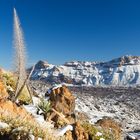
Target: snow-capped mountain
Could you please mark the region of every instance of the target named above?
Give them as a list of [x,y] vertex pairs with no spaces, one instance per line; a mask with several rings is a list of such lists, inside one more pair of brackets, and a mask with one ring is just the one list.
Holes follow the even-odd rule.
[[62,83],[77,85],[83,85],[90,86],[94,85],[99,86],[109,86],[107,85],[114,86],[122,86],[139,85],[140,83],[140,56],[122,56],[124,57],[117,58],[107,62],[85,62],[77,61],[67,62],[63,65],[55,66],[57,65],[48,64],[48,62],[43,61],[39,61],[35,66],[35,68],[31,78],[34,80],[42,80],[51,84],[58,83],[56,84],[64,82]]

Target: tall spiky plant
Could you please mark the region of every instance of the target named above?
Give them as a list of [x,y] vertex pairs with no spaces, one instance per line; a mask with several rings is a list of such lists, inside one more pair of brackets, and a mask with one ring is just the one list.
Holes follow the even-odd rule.
[[15,96],[14,100],[16,100],[18,97],[20,93],[20,91],[23,85],[24,87],[25,83],[25,82],[27,78],[26,73],[26,65],[25,67],[26,60],[25,45],[24,41],[23,32],[21,26],[20,21],[17,14],[15,7],[14,9],[14,41],[15,57],[15,61],[14,61],[15,63],[16,71],[18,75],[17,83],[16,87]]

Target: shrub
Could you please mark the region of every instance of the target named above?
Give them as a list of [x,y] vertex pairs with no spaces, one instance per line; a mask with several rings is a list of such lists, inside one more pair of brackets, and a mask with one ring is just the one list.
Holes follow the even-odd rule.
[[104,129],[112,132],[114,137],[115,137],[115,140],[120,140],[121,138],[121,128],[120,124],[117,123],[117,122],[110,118],[104,118],[102,119],[98,121],[97,120],[97,124],[103,128]]
[[16,78],[14,78],[14,76],[10,73],[3,73],[2,76],[3,81],[5,82],[7,86],[9,86],[13,89],[17,88],[16,87]]
[[[5,113],[3,112],[0,116],[0,121],[7,123],[9,126],[8,128],[1,130],[0,131],[0,135],[7,135],[11,136],[11,135],[15,137],[18,136],[22,135],[22,137],[27,136],[29,133],[34,135],[35,137],[46,138],[46,137],[50,138],[52,137],[53,139],[53,135],[48,133],[48,129],[46,128],[41,127],[37,122],[30,121],[27,119],[20,116],[15,117],[14,118],[12,114],[5,111]],[[13,131],[15,129],[17,129],[20,128],[15,134]]]
[[11,132],[10,136],[8,137],[12,140],[31,140],[31,139],[28,132],[23,130],[21,130],[19,131]]
[[104,129],[98,128],[98,127],[86,122],[82,124],[83,127],[86,133],[88,133],[90,139],[93,140],[100,140],[102,138],[106,140],[116,140],[113,136],[113,134],[111,132],[103,130]]
[[47,115],[51,109],[51,102],[49,101],[47,101],[43,99],[42,98],[40,102],[37,106],[38,110],[41,110],[43,113],[46,120],[47,116]]

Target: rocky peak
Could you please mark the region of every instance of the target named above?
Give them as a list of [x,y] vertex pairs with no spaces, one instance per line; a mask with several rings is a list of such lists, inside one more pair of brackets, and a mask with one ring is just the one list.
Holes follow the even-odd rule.
[[114,65],[120,66],[127,65],[136,65],[140,64],[140,56],[131,56],[128,55],[124,56],[114,59],[108,62]]
[[41,60],[37,62],[35,66],[35,69],[43,69],[49,66],[48,62],[47,61],[43,61]]
[[69,67],[83,67],[81,66],[86,67],[91,67],[93,65],[97,64],[97,62],[93,62],[83,61],[70,61],[72,62],[67,62],[63,65]]

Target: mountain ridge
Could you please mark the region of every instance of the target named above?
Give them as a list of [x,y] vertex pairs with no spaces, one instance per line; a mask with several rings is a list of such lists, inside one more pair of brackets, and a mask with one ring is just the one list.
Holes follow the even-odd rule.
[[139,85],[140,83],[140,56],[121,56],[123,57],[116,58],[106,62],[98,62],[92,61],[94,62],[84,61],[76,61],[66,62],[65,64],[61,65],[54,65],[50,64],[46,61],[41,60],[36,63],[34,71],[32,75],[31,79],[36,80],[41,80],[51,84],[57,84],[64,83],[74,85],[96,86],[130,86]]

